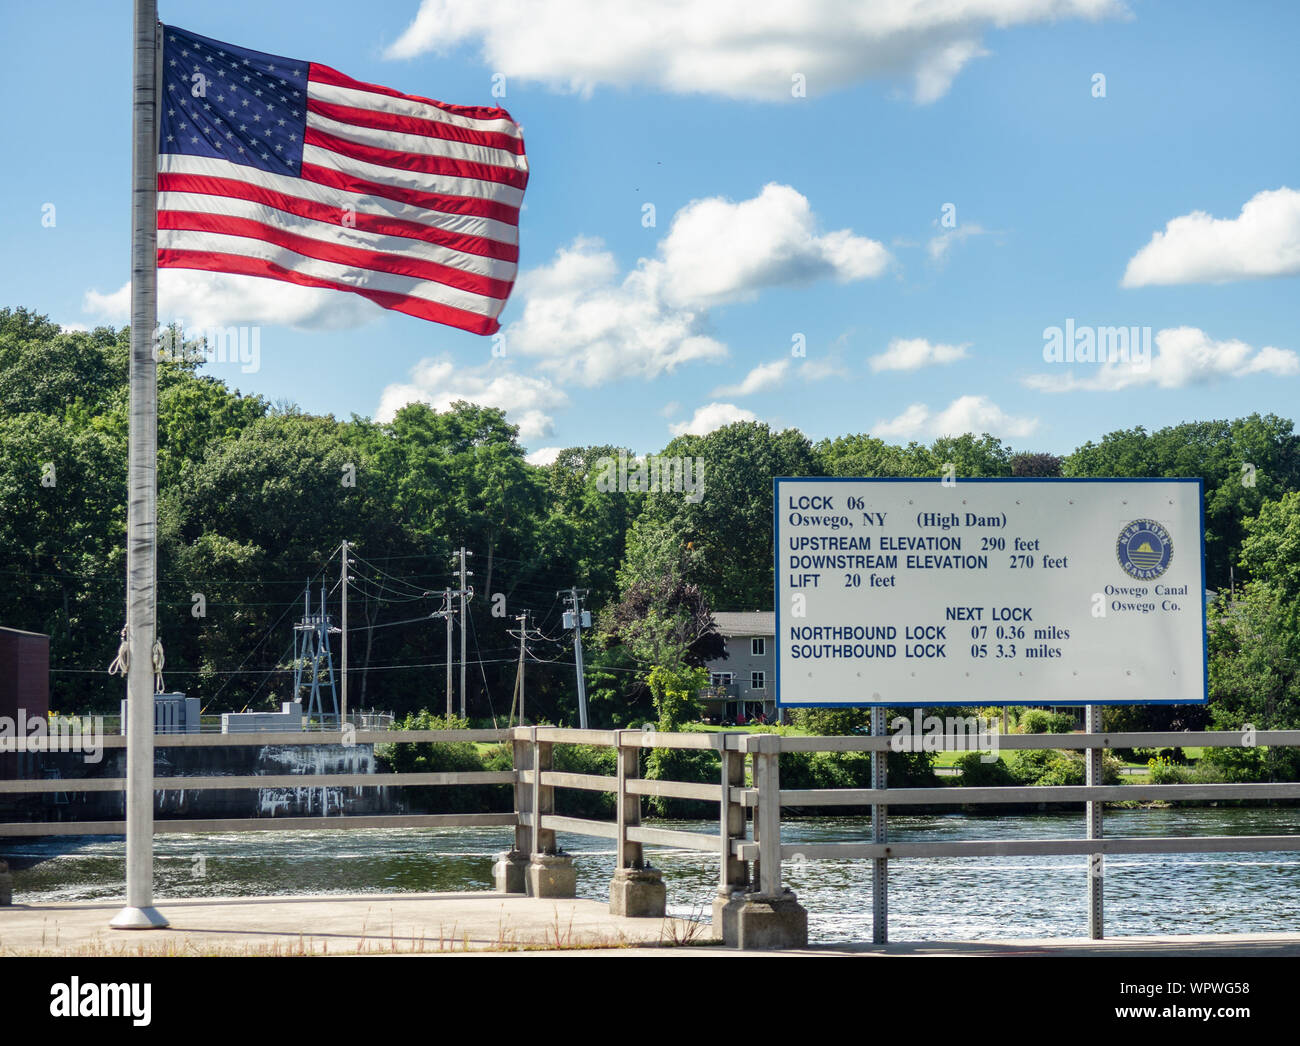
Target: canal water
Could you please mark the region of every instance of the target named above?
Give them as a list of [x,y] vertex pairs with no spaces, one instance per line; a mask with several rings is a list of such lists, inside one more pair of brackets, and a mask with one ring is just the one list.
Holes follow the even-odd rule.
[[[490,887],[493,855],[511,844],[511,829],[382,829],[157,836],[156,843],[156,896],[175,897],[481,890]],[[1080,857],[898,859],[890,863],[890,935],[893,940],[987,939],[999,937],[1086,936],[1086,859]],[[1106,927],[1109,935],[1300,931],[1300,853],[1137,855],[1106,858]],[[14,901],[21,904],[121,898],[125,848],[121,838],[0,839],[0,855],[14,867]],[[810,939],[823,942],[870,939],[870,861],[795,860],[784,863],[785,879],[809,911]],[[1300,834],[1300,809],[1197,808],[1108,811],[1105,833],[1116,836]],[[890,839],[897,841],[947,841],[975,839],[1083,838],[1081,813],[974,817],[963,814],[890,817]],[[664,872],[671,914],[708,919],[717,882],[717,858],[685,850],[651,849],[649,858]],[[575,857],[579,896],[606,900],[615,858],[608,841],[563,834],[560,843]],[[785,821],[783,843],[867,841],[870,822],[861,818],[825,817]],[[715,826],[701,822],[663,822],[664,826],[706,832]]]

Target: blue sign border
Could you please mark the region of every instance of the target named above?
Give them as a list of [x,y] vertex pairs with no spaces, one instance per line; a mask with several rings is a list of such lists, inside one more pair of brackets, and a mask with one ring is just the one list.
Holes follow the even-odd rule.
[[[1209,694],[1205,541],[1204,479],[1199,477],[971,477],[954,480],[957,485],[973,483],[1052,484],[1093,483],[1188,483],[1197,485],[1200,526],[1200,596],[1202,624],[1201,632],[1203,683],[1201,700],[1192,702],[1155,699],[1145,700],[1112,699],[1091,701],[1085,704],[1124,706],[1147,705],[1153,706],[1208,705]],[[795,703],[782,701],[781,672],[781,651],[782,641],[779,575],[780,569],[780,485],[784,482],[797,483],[833,483],[837,482],[870,483],[918,482],[939,483],[943,477],[850,477],[782,476],[773,478],[773,566],[775,631],[774,642],[774,673],[777,708],[792,708],[912,707],[913,703],[878,704],[872,701]],[[929,701],[915,707],[971,707],[974,702],[969,700]],[[1059,704],[1063,707],[1075,707],[1074,703],[1060,702],[1045,698],[1038,701],[1023,700],[998,703],[1014,706]]]

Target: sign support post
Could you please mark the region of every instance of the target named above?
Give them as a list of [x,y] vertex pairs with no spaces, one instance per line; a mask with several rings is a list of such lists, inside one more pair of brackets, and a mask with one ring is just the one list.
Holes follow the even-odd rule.
[[[1090,939],[1101,940],[1104,936],[1103,909],[1104,881],[1104,856],[1100,851],[1089,854],[1088,880],[1087,885],[1088,927]],[[1104,803],[1089,800],[1086,804],[1087,836],[1088,840],[1100,840],[1103,835],[1103,819]],[[1102,785],[1102,770],[1103,748],[1094,747],[1087,750],[1087,755],[1085,784],[1090,788]],[[1090,704],[1085,708],[1085,734],[1094,735],[1102,733],[1101,706]]]
[[[872,901],[873,909],[872,930],[873,944],[885,944],[888,940],[888,858],[880,857],[873,859],[872,888]],[[882,801],[871,805],[872,843],[880,845],[887,841],[887,806]],[[871,756],[872,790],[884,790],[887,786],[887,765],[888,753],[884,750],[873,750]],[[884,737],[886,733],[885,722],[886,708],[874,705],[871,710],[871,731],[874,738]]]

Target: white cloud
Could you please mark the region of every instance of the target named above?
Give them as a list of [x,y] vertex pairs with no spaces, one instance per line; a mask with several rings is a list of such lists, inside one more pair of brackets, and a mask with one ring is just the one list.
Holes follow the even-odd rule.
[[821,381],[836,376],[843,376],[845,372],[837,359],[830,357],[822,359],[803,359],[796,365],[791,358],[783,358],[758,365],[751,369],[741,381],[735,384],[719,386],[712,391],[711,396],[746,396],[780,386],[787,380],[796,377],[805,382]]
[[948,252],[954,244],[960,243],[969,238],[987,234],[991,231],[984,228],[976,223],[967,223],[957,227],[945,229],[937,235],[931,238],[926,245],[927,251],[932,261],[941,262],[945,260]]
[[790,360],[780,359],[775,361],[758,365],[749,372],[742,381],[734,385],[719,386],[710,394],[716,396],[741,396],[750,395],[778,385],[782,382],[790,368]]
[[389,384],[382,392],[374,417],[380,422],[389,422],[400,408],[411,402],[423,402],[441,411],[459,400],[502,409],[511,423],[519,426],[521,438],[526,440],[550,435],[554,428],[553,419],[546,410],[567,405],[568,396],[545,379],[510,372],[496,362],[477,367],[462,367],[447,357],[424,359],[412,369],[410,383]]
[[1200,210],[1169,220],[1164,231],[1155,233],[1150,241],[1129,261],[1121,284],[1126,287],[1196,283],[1215,283],[1254,278],[1300,274],[1300,192],[1286,187],[1258,193],[1243,205],[1239,217],[1219,220]]
[[[1154,335],[1155,350],[1147,360],[1145,351],[1134,355],[1133,362],[1111,361],[1097,364],[1075,365],[1075,369],[1061,374],[1035,374],[1024,379],[1024,384],[1041,391],[1058,392],[1077,390],[1114,390],[1147,385],[1173,389],[1228,378],[1237,378],[1258,374],[1286,377],[1300,373],[1300,356],[1295,351],[1268,346],[1256,350],[1240,340],[1216,341],[1196,327],[1163,328]],[[1091,368],[1083,377],[1076,377],[1081,366]]]
[[[362,326],[381,315],[378,306],[354,294],[320,288],[311,288],[272,279],[197,270],[163,268],[158,272],[159,318],[162,323],[180,321],[185,329],[245,325],[282,325],[308,329],[347,329]],[[85,293],[83,310],[119,324],[129,323],[130,291],[129,281],[116,291],[105,294],[92,289]]]
[[805,76],[808,94],[820,94],[871,78],[911,81],[914,99],[923,105],[942,97],[969,62],[986,54],[980,39],[989,30],[1069,18],[1097,19],[1128,14],[1120,0],[904,0],[865,3],[860,0],[822,0],[814,4],[792,4],[782,0],[645,0],[636,4],[610,3],[606,0],[557,0],[543,5],[532,0],[423,0],[413,21],[385,54],[390,58],[409,58],[429,52],[444,53],[461,44],[480,43],[484,62],[494,71],[561,90],[587,94],[599,85],[651,87],[680,94],[711,94],[744,99],[791,100],[793,76]]
[[581,239],[558,251],[552,263],[524,274],[514,292],[523,300],[522,316],[505,330],[508,351],[541,358],[539,366],[554,373],[558,380],[594,385],[625,377],[654,378],[688,362],[725,358],[726,346],[702,332],[703,314],[668,306],[641,268],[619,280],[617,262],[597,240]]
[[749,421],[756,421],[757,417],[754,413],[730,403],[714,402],[698,408],[690,420],[669,425],[670,431],[675,435],[706,435],[720,428],[736,422]]
[[919,369],[926,366],[947,364],[967,357],[968,342],[957,345],[930,342],[922,338],[894,338],[884,352],[869,358],[870,369],[876,372],[889,370],[908,371]]
[[1032,434],[1038,426],[1038,419],[1009,415],[985,396],[967,395],[953,400],[947,408],[936,413],[924,404],[912,404],[892,420],[880,420],[871,430],[872,435],[883,438],[909,438],[988,433],[1000,437],[1022,437]]
[[531,464],[545,467],[551,465],[565,448],[556,446],[554,447],[542,447],[526,456],[526,461]]
[[684,306],[708,306],[755,298],[761,288],[806,283],[827,277],[842,283],[880,276],[891,258],[882,244],[845,229],[819,236],[817,222],[808,199],[788,185],[768,183],[757,197],[737,203],[718,197],[693,201],[676,213],[669,233],[660,246],[660,261],[649,264],[661,271],[664,295],[672,303]]
[[789,186],[768,184],[757,197],[736,203],[718,197],[690,202],[677,213],[654,258],[641,258],[635,268],[621,277],[615,257],[597,240],[582,237],[558,251],[550,263],[523,274],[516,291],[523,303],[521,315],[505,332],[510,351],[540,358],[539,366],[561,380],[593,385],[624,377],[653,378],[690,362],[725,358],[728,348],[707,333],[708,307],[753,299],[764,288],[827,278],[845,282],[878,276],[890,259],[882,245],[845,229],[822,234],[807,199]]
[[798,369],[799,376],[806,381],[818,381],[840,376],[846,376],[846,372],[838,359],[833,357],[828,357],[821,359],[805,359]]

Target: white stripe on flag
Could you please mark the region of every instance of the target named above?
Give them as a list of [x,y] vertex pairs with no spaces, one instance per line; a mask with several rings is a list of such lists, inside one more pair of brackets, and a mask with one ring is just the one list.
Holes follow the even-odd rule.
[[521,137],[518,126],[509,119],[483,120],[450,113],[440,108],[406,98],[398,98],[385,94],[308,81],[308,97],[340,105],[414,117],[477,131],[503,134],[517,139]]
[[516,162],[523,158],[505,150],[428,136],[375,128],[336,120],[310,111],[307,118],[308,126],[351,141],[383,149],[444,157],[514,170],[525,170],[526,166]]
[[158,229],[158,249],[228,254],[261,259],[304,274],[362,289],[384,291],[414,297],[481,315],[496,317],[504,306],[504,301],[459,290],[441,283],[318,260],[269,242],[239,236],[182,230]]
[[310,181],[262,171],[252,167],[223,160],[177,154],[160,154],[159,173],[183,174],[239,181],[339,209],[350,208],[361,214],[369,214],[416,222],[449,232],[490,239],[513,246],[518,242],[518,226],[483,217],[434,211],[388,199],[334,188]]
[[374,164],[349,157],[321,147],[306,145],[303,152],[303,162],[327,168],[385,185],[424,192],[491,200],[516,209],[522,204],[523,190],[504,184],[473,179],[411,171]]
[[303,217],[248,200],[194,193],[159,192],[158,197],[158,212],[194,212],[250,219],[287,232],[312,238],[324,244],[416,257],[464,271],[512,282],[518,269],[514,263],[455,250],[412,237],[386,235]]

